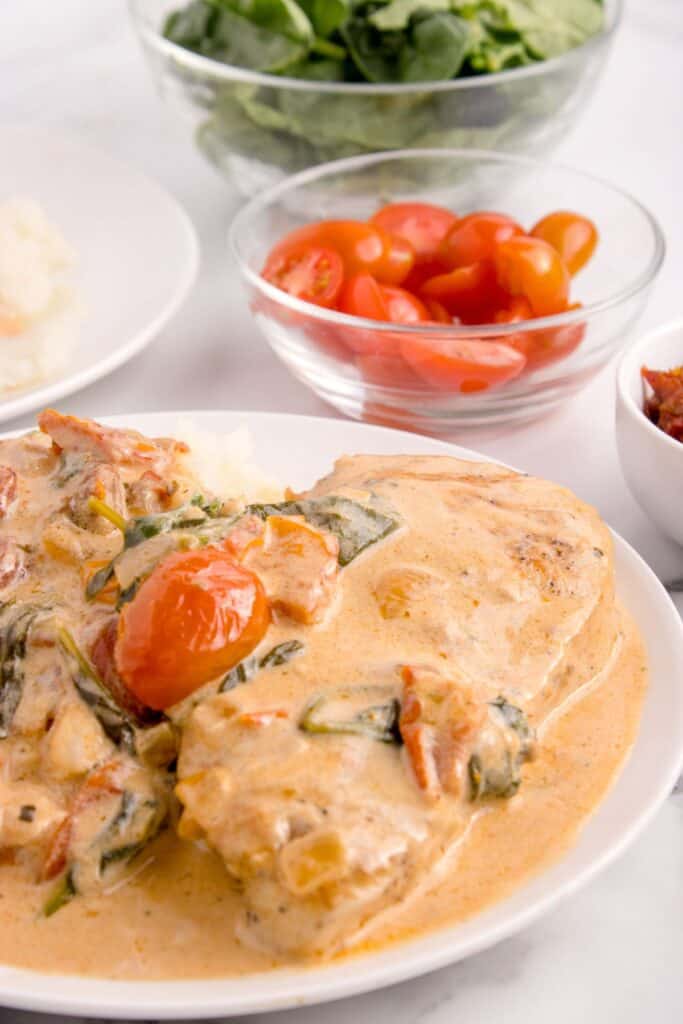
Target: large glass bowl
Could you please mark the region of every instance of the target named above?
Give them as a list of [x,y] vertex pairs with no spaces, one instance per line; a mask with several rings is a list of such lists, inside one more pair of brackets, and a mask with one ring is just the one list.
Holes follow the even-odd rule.
[[605,26],[602,32],[563,56],[526,67],[488,75],[420,84],[321,83],[257,73],[203,57],[166,40],[161,33],[167,14],[181,6],[183,0],[129,0],[131,13],[151,69],[164,99],[188,122],[198,148],[243,194],[252,195],[287,175],[330,160],[382,150],[434,147],[481,148],[533,153],[545,152],[563,138],[592,93],[604,64],[621,15],[621,0],[605,0]]
[[[253,198],[234,219],[230,236],[232,249],[246,282],[251,309],[271,347],[296,377],[345,414],[432,433],[448,434],[462,427],[530,419],[558,404],[582,387],[625,343],[664,259],[665,245],[662,232],[652,215],[630,195],[590,175],[530,158],[479,151],[445,150],[408,151],[352,158],[317,167],[293,177]],[[353,317],[302,302],[266,282],[259,274],[269,250],[286,232],[309,221],[330,218],[367,219],[383,202],[412,200],[438,203],[461,215],[479,209],[500,210],[528,227],[552,210],[571,208],[593,219],[601,235],[594,259],[573,279],[572,300],[583,303],[582,309],[514,325],[450,326],[401,326]],[[429,386],[403,370],[402,349],[414,339],[425,339],[437,349],[452,342],[476,339],[505,342],[521,332],[552,356],[560,352],[570,353],[498,387],[464,393]],[[366,358],[367,353],[381,354],[384,362]]]

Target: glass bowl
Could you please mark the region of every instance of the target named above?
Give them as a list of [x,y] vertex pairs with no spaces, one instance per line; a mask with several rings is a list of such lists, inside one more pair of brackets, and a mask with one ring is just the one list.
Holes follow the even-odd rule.
[[[253,198],[233,220],[229,241],[246,283],[251,310],[270,346],[296,377],[345,414],[425,432],[447,435],[465,426],[480,426],[534,418],[578,391],[626,342],[664,259],[665,245],[662,231],[650,213],[630,195],[590,175],[530,158],[488,152],[432,149],[355,157],[316,167],[290,178]],[[594,258],[573,280],[571,300],[583,303],[580,309],[519,324],[409,326],[365,320],[302,302],[266,282],[259,274],[270,249],[286,232],[311,220],[348,218],[364,220],[389,201],[423,201],[443,205],[459,214],[483,209],[503,211],[528,227],[555,209],[573,209],[595,220],[601,236]],[[521,334],[548,357],[509,383],[483,390],[456,391],[419,380],[404,362],[405,346],[428,343],[430,350],[475,339],[503,342]]]
[[152,72],[164,99],[188,122],[197,145],[206,158],[245,195],[252,195],[292,173],[327,161],[371,152],[413,148],[482,148],[533,153],[545,152],[563,138],[594,90],[620,20],[622,0],[605,0],[605,25],[602,32],[562,56],[519,69],[440,82],[407,84],[323,83],[257,73],[200,56],[164,39],[161,29],[167,15],[180,6],[183,0],[129,0],[131,13]]

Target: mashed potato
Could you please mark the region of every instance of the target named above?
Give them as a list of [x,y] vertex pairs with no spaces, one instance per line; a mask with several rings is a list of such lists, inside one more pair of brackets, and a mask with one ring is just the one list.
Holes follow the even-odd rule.
[[76,262],[75,253],[35,200],[16,197],[0,202],[0,395],[30,387],[59,372],[64,366],[76,343],[83,310],[70,279]]

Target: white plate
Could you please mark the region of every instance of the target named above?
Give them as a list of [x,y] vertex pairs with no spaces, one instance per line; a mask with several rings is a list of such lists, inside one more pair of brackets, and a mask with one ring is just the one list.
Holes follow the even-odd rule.
[[0,200],[19,195],[36,199],[77,253],[78,266],[75,279],[86,310],[77,346],[63,372],[31,389],[0,399],[0,423],[48,405],[105,376],[142,350],[180,307],[196,277],[199,261],[197,236],[189,218],[174,198],[142,173],[77,140],[42,128],[0,126]]
[[[465,923],[375,953],[349,958],[327,966],[298,970],[286,969],[239,979],[163,982],[120,982],[43,974],[0,967],[0,1003],[10,1006],[93,1017],[146,1018],[193,1018],[233,1015],[309,1005],[375,989],[431,971],[482,950],[526,926],[592,879],[634,840],[669,794],[680,772],[683,755],[683,631],[678,614],[663,587],[641,558],[619,536],[614,536],[619,596],[638,622],[648,648],[651,680],[637,741],[619,779],[582,832],[576,845],[555,865],[543,871],[509,897]],[[424,437],[346,421],[261,413],[203,412],[189,415],[204,429],[227,432],[246,422],[254,435],[257,462],[295,487],[303,487],[328,470],[340,453],[442,453],[476,460],[476,453]],[[132,426],[148,434],[173,434],[179,415],[160,413],[109,419],[112,424]]]

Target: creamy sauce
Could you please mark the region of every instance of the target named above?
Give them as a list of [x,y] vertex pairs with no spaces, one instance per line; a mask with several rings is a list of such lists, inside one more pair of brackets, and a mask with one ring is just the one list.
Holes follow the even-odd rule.
[[[613,781],[635,738],[647,681],[644,652],[635,626],[615,603],[610,537],[597,514],[561,488],[492,467],[436,458],[372,458],[345,458],[310,496],[367,502],[398,517],[399,528],[339,570],[334,536],[270,518],[263,534],[245,531],[239,557],[263,579],[275,616],[256,657],[293,640],[302,647],[292,660],[262,668],[248,681],[217,695],[217,680],[171,712],[180,736],[178,810],[170,798],[168,758],[151,766],[140,753],[147,734],[141,725],[128,752],[97,723],[73,688],[71,663],[57,652],[53,625],[39,618],[27,655],[22,698],[0,751],[0,800],[14,801],[0,849],[0,962],[54,972],[136,979],[237,976],[292,963],[352,954],[465,920],[498,900],[566,851]],[[66,468],[46,446],[9,443],[7,453],[20,472],[22,515],[1,525],[9,554],[29,559],[14,575],[16,600],[49,600],[89,653],[115,618],[113,608],[85,601],[79,569],[83,557],[116,555],[117,541],[83,500],[94,483],[129,516],[133,500],[164,501],[140,469],[139,440],[58,420],[54,430],[87,449],[71,482],[58,483]],[[68,814],[72,822],[65,866],[77,864],[77,896],[46,918],[44,910],[58,872],[45,872],[41,814],[49,837]],[[130,550],[119,586],[150,570],[176,533]],[[126,821],[140,852],[128,861],[116,821],[124,792],[138,811]],[[86,783],[108,759],[117,767],[92,806]],[[35,820],[16,820],[25,786],[32,786]],[[148,839],[168,811],[167,829],[156,839]],[[527,726],[539,735],[531,761]],[[102,867],[115,851],[115,870]],[[152,453],[163,464],[167,447]]]
[[[0,962],[47,971],[137,980],[233,976],[275,968],[276,961],[237,942],[233,934],[240,911],[240,897],[226,885],[226,873],[218,856],[188,843],[180,844],[167,835],[156,842],[147,855],[151,858],[139,875],[109,896],[87,897],[64,908],[57,916],[46,920],[39,915],[46,889],[28,884],[17,867],[2,866],[0,904]],[[499,900],[565,852],[574,842],[579,829],[606,793],[634,741],[647,684],[643,649],[633,625],[624,618],[625,642],[619,661],[608,679],[557,719],[544,737],[537,759],[524,768],[524,783],[517,797],[497,803],[476,821],[448,876],[398,915],[354,953],[463,921]]]

